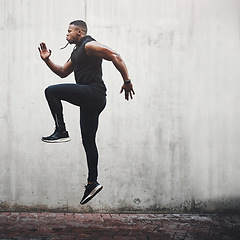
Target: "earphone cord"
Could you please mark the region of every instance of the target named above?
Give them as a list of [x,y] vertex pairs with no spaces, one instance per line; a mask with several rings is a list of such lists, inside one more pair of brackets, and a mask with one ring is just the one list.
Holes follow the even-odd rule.
[[69,43],[69,42],[63,47],[59,49],[61,50],[67,47]]

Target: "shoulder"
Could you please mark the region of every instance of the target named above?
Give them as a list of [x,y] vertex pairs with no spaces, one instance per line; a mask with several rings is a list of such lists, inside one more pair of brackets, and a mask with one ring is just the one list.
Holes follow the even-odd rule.
[[87,42],[85,45],[85,49],[91,49],[96,48],[102,46],[102,45],[95,40],[94,40]]
[[89,55],[96,55],[97,52],[102,51],[103,47],[103,45],[94,40],[95,41],[91,41],[85,44],[85,50],[88,56]]

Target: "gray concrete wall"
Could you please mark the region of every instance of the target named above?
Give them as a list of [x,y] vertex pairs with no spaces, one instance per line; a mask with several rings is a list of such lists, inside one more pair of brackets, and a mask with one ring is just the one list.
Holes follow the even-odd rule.
[[[173,212],[188,211],[240,211],[240,184],[239,179],[240,157],[240,94],[240,31],[239,24],[240,14],[238,0],[130,0],[91,0],[87,1],[75,0],[0,0],[0,25],[1,53],[0,76],[1,87],[0,102],[0,123],[1,127],[0,150],[0,202],[1,210],[27,209],[77,211],[169,211]],[[43,92],[48,85],[63,82],[74,82],[73,75],[63,80],[53,74],[40,59],[37,47],[44,40],[52,51],[52,60],[60,64],[66,62],[72,50],[72,46],[60,52],[59,48],[65,45],[65,37],[69,22],[76,19],[83,19],[87,21],[90,34],[100,42],[114,49],[121,54],[127,65],[136,90],[135,100],[127,102],[119,92],[122,82],[120,75],[110,62],[104,62],[103,66],[105,82],[108,88],[108,104],[100,119],[99,131],[97,137],[100,155],[99,164],[99,182],[104,185],[104,190],[86,206],[80,206],[79,202],[83,193],[87,170],[85,156],[81,142],[79,128],[79,109],[71,105],[64,104],[65,119],[72,141],[65,144],[43,144],[40,139],[53,131],[54,125]]]

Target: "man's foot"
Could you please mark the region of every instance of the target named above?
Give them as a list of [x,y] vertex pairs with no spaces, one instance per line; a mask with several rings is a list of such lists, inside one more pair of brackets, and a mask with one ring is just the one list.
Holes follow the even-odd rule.
[[42,141],[49,143],[57,143],[66,142],[70,141],[70,139],[67,131],[65,129],[64,131],[56,129],[54,133],[51,135],[47,137],[42,137]]
[[102,190],[103,186],[101,186],[96,180],[94,183],[90,184],[89,183],[86,187],[85,185],[86,191],[85,189],[84,195],[80,203],[81,205],[85,204],[91,200],[94,196]]

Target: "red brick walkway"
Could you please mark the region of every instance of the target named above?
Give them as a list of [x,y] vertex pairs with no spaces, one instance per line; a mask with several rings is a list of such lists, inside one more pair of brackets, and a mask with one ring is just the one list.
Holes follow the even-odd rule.
[[187,240],[194,239],[200,239],[204,240],[208,239],[225,240],[240,239],[240,215],[199,215],[177,214],[92,214],[70,213],[32,213],[0,212],[0,239],[41,239],[45,240],[49,239],[53,240],[58,239],[71,239],[104,240],[113,239],[126,240],[124,239],[149,240],[156,239],[169,240],[182,239]]

